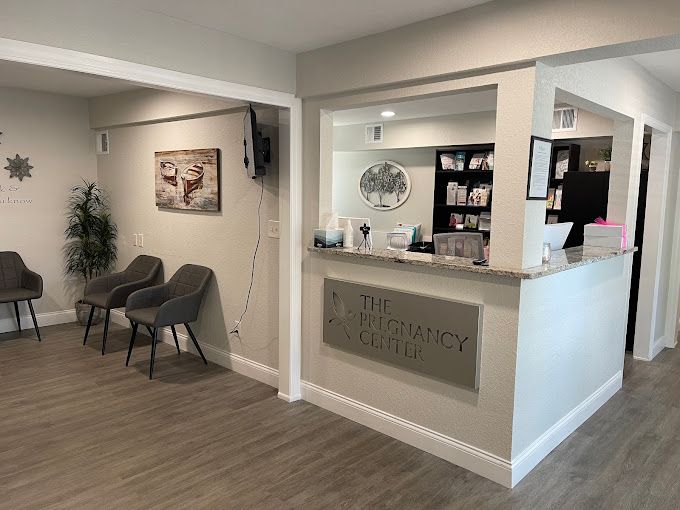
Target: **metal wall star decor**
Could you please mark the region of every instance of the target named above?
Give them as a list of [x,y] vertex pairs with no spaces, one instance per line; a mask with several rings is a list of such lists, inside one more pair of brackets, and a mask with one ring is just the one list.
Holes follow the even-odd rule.
[[10,179],[15,177],[22,181],[24,177],[31,177],[30,170],[35,168],[28,163],[29,157],[23,158],[16,154],[15,158],[6,158],[8,162],[8,166],[3,167],[10,172]]

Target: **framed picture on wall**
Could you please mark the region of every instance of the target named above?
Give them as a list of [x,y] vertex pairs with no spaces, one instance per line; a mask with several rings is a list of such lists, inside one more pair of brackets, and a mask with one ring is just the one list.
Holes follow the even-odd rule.
[[162,208],[216,212],[220,210],[220,171],[219,148],[201,149],[155,152],[155,184],[156,206]]

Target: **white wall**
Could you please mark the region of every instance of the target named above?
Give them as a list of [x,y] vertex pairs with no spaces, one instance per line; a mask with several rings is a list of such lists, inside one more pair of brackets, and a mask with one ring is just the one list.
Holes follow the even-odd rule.
[[290,53],[259,43],[139,8],[132,8],[114,0],[102,0],[95,2],[84,0],[3,0],[0,15],[0,37],[65,48],[238,83],[287,92],[295,92],[295,57]]
[[626,327],[626,316],[628,279],[625,257],[620,257],[534,280],[524,280],[521,286],[513,426],[512,457],[517,458],[549,429],[594,394],[608,381],[622,372]]
[[[382,245],[383,233],[392,231],[396,223],[421,223],[423,227],[422,233],[424,237],[431,237],[432,230],[435,148],[413,148],[385,150],[342,152],[333,152],[333,209],[341,216],[370,217],[372,230],[375,234],[376,246]],[[411,192],[409,198],[398,208],[386,211],[377,211],[363,203],[358,191],[358,183],[364,170],[373,163],[381,160],[391,160],[403,165],[411,179]]]
[[[97,157],[99,179],[111,195],[112,211],[121,236],[118,268],[123,268],[138,254],[148,254],[160,257],[163,262],[166,281],[184,263],[194,263],[211,267],[216,275],[209,288],[195,330],[200,341],[219,350],[237,354],[272,368],[278,368],[278,240],[266,237],[267,219],[278,219],[278,174],[276,170],[278,149],[275,130],[271,129],[273,163],[271,171],[266,178],[260,225],[263,233],[256,265],[255,281],[248,312],[241,326],[240,338],[228,334],[243,309],[250,278],[250,264],[256,240],[257,220],[256,212],[260,193],[259,183],[246,176],[243,167],[243,112],[179,121],[154,123],[109,129],[111,153]],[[221,148],[221,212],[205,213],[160,209],[155,206],[154,152],[161,151],[213,147]],[[144,249],[132,246],[133,233],[144,233]]]
[[[297,58],[297,94],[302,98],[416,81],[429,78],[450,76],[473,70],[486,70],[498,66],[530,62],[545,57],[560,55],[565,60],[576,58],[596,59],[678,47],[680,4],[675,0],[655,0],[648,2],[633,0],[572,0],[568,5],[568,28],[557,21],[565,18],[565,3],[552,0],[498,0],[472,8],[359,39],[300,54]],[[613,83],[605,71],[594,76],[608,86]],[[611,18],[612,13],[626,13],[613,23],[603,24],[602,20]],[[584,55],[574,55],[578,50],[595,49]],[[607,54],[609,45],[618,45]],[[637,41],[652,40],[643,44]]]
[[[44,297],[35,302],[36,314],[73,310],[78,288],[65,284],[63,255],[66,201],[71,187],[80,183],[82,178],[96,180],[96,159],[94,153],[94,139],[88,126],[88,102],[83,99],[0,87],[0,122],[3,133],[0,137],[0,155],[3,163],[0,167],[0,204],[2,212],[0,231],[0,250],[18,251],[29,268],[44,276]],[[33,168],[31,176],[20,182],[15,178],[10,179],[8,171],[1,168],[7,165],[6,158],[13,158],[17,154],[28,159]],[[0,331],[15,329],[14,319],[4,320],[15,315],[9,305],[0,305]],[[27,200],[31,203],[7,203],[7,200]],[[18,187],[17,191],[10,191],[10,186]]]

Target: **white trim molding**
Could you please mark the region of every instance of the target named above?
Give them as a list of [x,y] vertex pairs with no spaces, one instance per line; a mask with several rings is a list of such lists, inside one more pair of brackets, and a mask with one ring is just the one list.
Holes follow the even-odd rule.
[[[278,370],[242,356],[208,344],[200,343],[206,359],[214,363],[278,389],[279,374]],[[179,346],[182,351],[198,356],[198,353],[187,335],[177,332]],[[130,324],[123,311],[117,310],[112,310],[110,321],[130,329]],[[174,340],[170,328],[163,328],[160,338],[164,343],[174,346]],[[148,336],[148,333],[144,327],[137,331]]]
[[587,420],[622,387],[623,372],[620,370],[587,398],[551,427],[517,456],[513,458],[511,465],[512,473],[511,487],[513,487],[520,481],[535,467],[555,448]]
[[370,406],[306,381],[301,382],[302,395],[303,399],[334,413],[361,424],[425,451],[507,487],[513,487],[556,447],[590,417],[622,387],[622,370],[616,374],[543,434],[520,454],[511,461],[494,454]]
[[[36,319],[40,327],[76,322],[76,313],[74,309],[41,313],[36,314]],[[6,333],[18,330],[13,308],[11,311],[11,316],[0,320],[0,333]],[[20,316],[22,325],[22,330],[26,330],[33,329],[32,317],[28,314],[20,312]],[[22,302],[19,307],[23,308]],[[11,308],[12,304],[9,304]]]
[[507,487],[511,486],[512,477],[511,462],[493,454],[399,417],[380,410],[306,381],[302,381],[301,386],[303,399],[339,415],[373,429],[439,457]]

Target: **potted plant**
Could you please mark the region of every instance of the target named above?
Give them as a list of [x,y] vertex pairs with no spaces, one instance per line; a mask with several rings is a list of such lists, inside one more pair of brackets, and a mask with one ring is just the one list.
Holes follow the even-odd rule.
[[[67,217],[68,225],[65,231],[66,244],[65,249],[65,273],[70,276],[79,276],[83,278],[85,287],[90,280],[111,269],[115,263],[117,256],[117,227],[112,221],[108,204],[103,191],[96,182],[89,182],[83,179],[83,184],[73,187],[67,202]],[[81,325],[86,325],[89,314],[89,305],[85,305],[81,299],[75,304],[77,319]],[[101,315],[97,314],[93,319],[93,323],[99,322]]]

